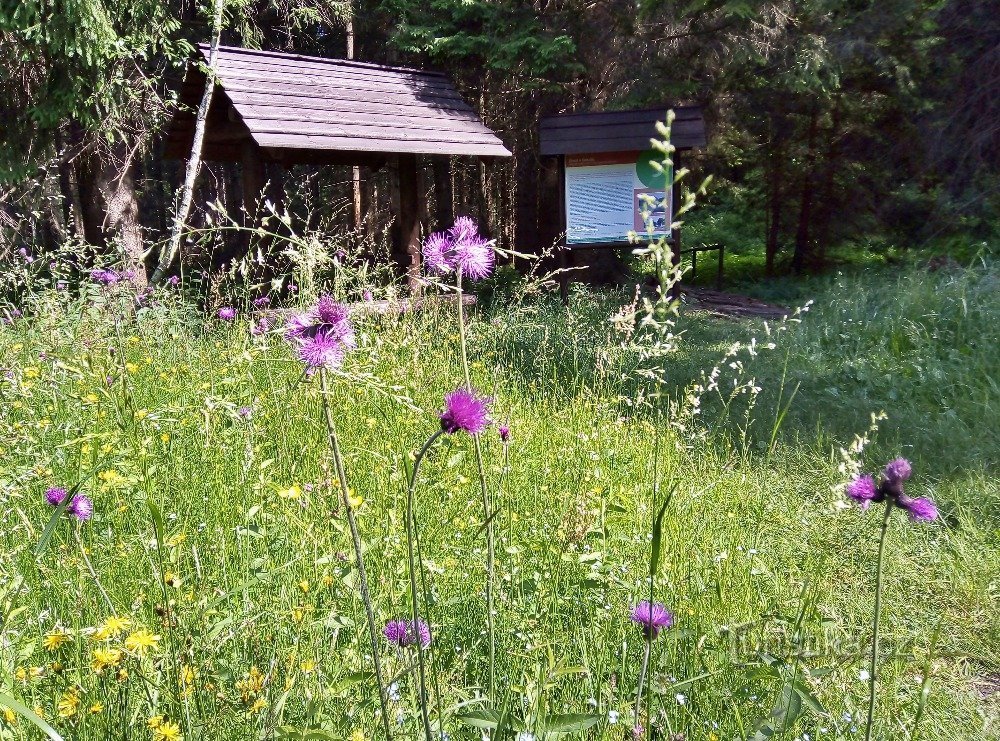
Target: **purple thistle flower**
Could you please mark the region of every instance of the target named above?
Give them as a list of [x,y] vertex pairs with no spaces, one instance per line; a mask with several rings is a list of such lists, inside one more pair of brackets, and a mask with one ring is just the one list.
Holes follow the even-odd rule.
[[472,218],[465,216],[456,217],[454,224],[448,231],[448,235],[455,243],[459,243],[479,239],[479,228],[477,223]]
[[91,272],[91,278],[95,281],[109,286],[117,284],[121,280],[121,276],[116,272],[112,270],[100,269],[96,269]]
[[452,272],[454,268],[454,247],[446,232],[437,232],[432,234],[424,241],[422,252],[425,264],[430,272],[443,275]]
[[247,406],[240,406],[236,411],[236,416],[244,420],[248,420],[252,418],[253,411],[251,407]]
[[508,444],[510,440],[510,428],[508,424],[504,424],[499,426],[499,435],[501,440],[504,445]]
[[465,430],[471,435],[476,435],[483,431],[490,423],[488,406],[491,400],[487,397],[477,397],[473,391],[460,388],[445,396],[445,409],[440,415],[442,429],[449,434]]
[[177,287],[180,283],[180,278],[176,275],[172,275],[167,279],[166,283],[173,287]]
[[233,321],[236,316],[236,311],[234,307],[225,306],[227,307],[222,307],[218,310],[217,315],[220,320],[227,321]]
[[58,487],[51,487],[45,493],[45,497],[48,504],[54,507],[59,506],[65,499],[68,493],[64,488]]
[[362,297],[365,302],[371,302],[373,299],[373,294],[371,290],[367,289],[363,291]]
[[848,497],[857,502],[863,510],[867,510],[870,506],[871,502],[877,498],[877,489],[873,477],[869,475],[864,475],[859,477],[847,485],[845,491]]
[[67,513],[75,517],[80,521],[87,521],[92,517],[94,508],[91,499],[83,494],[76,494],[66,509]]
[[647,640],[652,640],[656,638],[661,630],[672,626],[674,618],[662,603],[643,600],[634,607],[630,614],[630,619],[641,627],[643,633]]
[[259,336],[268,332],[271,327],[271,321],[270,317],[266,315],[262,315],[256,320],[251,322],[250,333],[254,336]]
[[939,514],[935,504],[932,500],[925,498],[911,498],[905,495],[900,495],[897,500],[897,504],[906,511],[912,522],[930,522],[938,519]]
[[271,297],[269,295],[265,295],[254,299],[253,304],[256,307],[260,308],[269,305],[271,301]]
[[300,340],[296,352],[298,358],[304,362],[311,369],[326,368],[332,370],[338,368],[343,361],[345,353],[345,345],[335,337],[333,333],[321,332],[312,337]]
[[426,648],[431,644],[431,633],[428,624],[422,620],[417,620],[417,630],[413,631],[413,621],[399,620],[392,620],[386,624],[383,633],[389,642],[399,647],[406,647],[414,645],[419,641],[421,647]]
[[339,367],[342,362],[347,350],[355,346],[355,337],[347,308],[336,302],[330,296],[322,296],[310,311],[292,317],[286,325],[285,332],[286,339],[297,344],[296,350],[298,357],[308,365],[310,369],[323,368],[333,369]]
[[912,468],[910,463],[907,459],[900,457],[887,464],[884,471],[884,476],[887,481],[891,483],[900,483],[910,478],[912,472]]
[[476,238],[455,244],[455,261],[463,276],[476,280],[486,278],[492,273],[494,265],[494,253],[488,242],[480,238]]

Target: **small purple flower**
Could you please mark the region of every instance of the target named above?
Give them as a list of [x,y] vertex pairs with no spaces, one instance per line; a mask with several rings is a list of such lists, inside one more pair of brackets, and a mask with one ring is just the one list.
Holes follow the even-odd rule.
[[911,498],[905,495],[901,495],[897,500],[898,506],[905,510],[910,518],[914,522],[930,522],[938,519],[939,514],[935,504],[932,500],[925,498]]
[[674,617],[662,603],[643,600],[634,607],[630,614],[630,619],[641,627],[643,633],[647,640],[652,640],[656,638],[662,629],[671,627],[674,621]]
[[912,472],[912,468],[910,463],[907,459],[900,457],[887,464],[884,471],[884,476],[887,481],[891,483],[899,483],[905,481],[910,478]]
[[75,517],[80,521],[87,521],[93,516],[93,504],[89,497],[83,494],[76,494],[65,511]]
[[362,295],[363,301],[367,302],[371,302],[373,299],[373,294],[371,290],[364,290]]
[[504,424],[499,426],[499,435],[501,440],[504,445],[508,444],[510,440],[510,428],[508,424]]
[[177,287],[180,283],[180,278],[176,275],[171,275],[165,282],[172,287]]
[[859,504],[863,510],[867,510],[870,506],[872,501],[876,499],[878,494],[875,482],[872,476],[868,475],[863,475],[848,484],[845,490],[847,496]]
[[399,620],[392,620],[386,624],[383,633],[390,643],[399,647],[406,647],[414,645],[418,642],[422,648],[427,648],[431,641],[431,633],[428,624],[422,620],[417,620],[417,631],[413,631],[413,621]]
[[225,321],[233,321],[236,316],[236,310],[232,307],[227,306],[219,309],[217,313],[218,319]]
[[45,497],[48,504],[54,507],[59,506],[65,499],[68,493],[64,488],[58,487],[51,487],[45,493]]
[[462,387],[445,396],[445,410],[440,414],[441,426],[444,431],[450,434],[465,430],[471,435],[476,435],[483,431],[491,422],[489,418],[489,404],[491,400],[486,397],[479,397],[473,392]]
[[254,299],[253,304],[256,307],[260,308],[269,305],[271,301],[271,297],[269,295],[265,295]]
[[240,406],[236,411],[236,416],[243,420],[249,420],[252,418],[253,412],[252,408],[248,406]]
[[55,286],[57,291],[63,291],[67,290],[68,286],[68,282],[64,280],[56,280]]

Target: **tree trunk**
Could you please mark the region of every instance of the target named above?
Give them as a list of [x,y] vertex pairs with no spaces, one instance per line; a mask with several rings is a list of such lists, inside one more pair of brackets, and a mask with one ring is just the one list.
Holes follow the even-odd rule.
[[841,115],[841,98],[838,94],[834,104],[826,151],[824,158],[824,167],[823,178],[820,190],[819,203],[815,231],[819,247],[817,262],[820,267],[825,266],[828,245],[831,239],[830,228],[833,211],[833,194],[835,182]]
[[812,247],[810,239],[810,223],[814,190],[814,173],[816,136],[818,125],[818,107],[815,103],[811,109],[807,138],[807,154],[803,172],[801,198],[795,246],[792,263],[793,270],[797,275],[802,273],[811,257]]
[[146,281],[143,234],[139,219],[139,207],[130,165],[126,165],[124,147],[120,146],[110,153],[95,148],[82,155],[76,162],[76,174],[82,209],[82,221],[84,236],[90,244],[106,249],[113,241],[117,241],[124,253],[127,267],[136,271],[136,282],[143,286]]
[[779,245],[781,221],[781,210],[782,184],[784,165],[784,153],[781,147],[772,138],[772,142],[769,165],[768,225],[766,241],[766,251],[765,274],[768,278],[773,277],[776,257],[779,250]]

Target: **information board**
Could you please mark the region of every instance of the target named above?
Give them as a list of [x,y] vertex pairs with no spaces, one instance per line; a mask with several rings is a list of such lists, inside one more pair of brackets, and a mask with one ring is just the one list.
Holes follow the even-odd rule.
[[[643,152],[625,152],[584,155],[565,155],[565,206],[567,218],[567,244],[610,243],[627,243],[629,231],[646,235],[647,227],[642,214],[649,210],[654,236],[669,235],[672,218],[672,190],[665,184],[673,181],[672,173],[657,172],[649,162],[662,160],[661,153],[650,150]],[[644,202],[643,194],[654,198],[653,208]]]

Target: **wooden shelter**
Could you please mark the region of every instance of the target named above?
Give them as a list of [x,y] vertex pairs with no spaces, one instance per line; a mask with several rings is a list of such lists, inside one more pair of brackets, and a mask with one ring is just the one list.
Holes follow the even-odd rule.
[[[680,229],[670,229],[674,204],[677,200],[676,186],[668,190],[665,184],[672,181],[672,174],[658,173],[648,162],[662,159],[662,155],[651,151],[650,139],[660,138],[655,127],[656,122],[665,120],[668,106],[650,109],[587,113],[562,114],[543,118],[540,123],[540,153],[543,158],[554,158],[558,176],[558,216],[561,264],[566,267],[574,250],[613,249],[628,246],[627,231],[645,232],[643,218],[644,194],[654,197],[658,204],[654,212],[658,233],[669,233],[676,262],[680,259]],[[677,149],[673,157],[673,166],[678,169],[683,152],[707,144],[703,111],[697,106],[673,108],[672,143]],[[564,302],[568,295],[568,273],[564,272],[561,287]]]
[[[250,218],[255,218],[255,208],[265,183],[264,164],[366,165],[377,169],[393,159],[398,167],[400,203],[399,224],[400,246],[405,268],[412,281],[420,272],[420,217],[424,207],[419,186],[417,157],[463,155],[486,157],[511,156],[495,133],[485,126],[444,74],[407,68],[222,46],[218,49],[215,73],[217,80],[209,110],[203,150],[203,159],[242,163],[244,206]],[[195,111],[204,90],[208,45],[200,45],[199,58],[189,66],[179,95],[182,106],[167,129],[165,156],[184,159],[190,154],[195,126]]]

